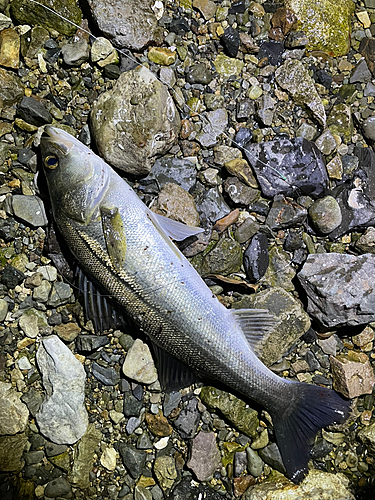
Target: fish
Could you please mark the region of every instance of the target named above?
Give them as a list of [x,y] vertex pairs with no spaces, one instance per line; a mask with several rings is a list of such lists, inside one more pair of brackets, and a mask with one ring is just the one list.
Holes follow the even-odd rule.
[[118,308],[129,316],[157,349],[187,366],[201,377],[206,377],[226,386],[230,390],[262,405],[272,417],[275,437],[288,477],[297,484],[307,475],[309,454],[314,437],[321,428],[346,421],[350,412],[350,403],[331,389],[281,378],[264,365],[259,358],[260,337],[275,324],[272,316],[265,310],[250,309],[238,310],[227,309],[209,289],[198,273],[173,242],[198,233],[201,229],[185,225],[154,213],[143,203],[128,183],[90,149],[65,131],[48,125],[41,139],[41,156],[51,202],[53,217],[65,241],[82,268],[115,302]]

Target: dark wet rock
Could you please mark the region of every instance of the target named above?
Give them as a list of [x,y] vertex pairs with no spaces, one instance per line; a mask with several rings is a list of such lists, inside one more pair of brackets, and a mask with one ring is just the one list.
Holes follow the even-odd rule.
[[118,442],[118,450],[121,456],[124,465],[128,471],[132,478],[137,479],[141,474],[143,467],[145,466],[147,454],[145,451],[136,449],[135,447],[124,442]]
[[53,457],[61,454],[66,452],[68,448],[67,447],[67,446],[63,444],[48,443],[46,444],[45,445],[45,452],[47,457]]
[[334,446],[323,438],[318,438],[315,443],[310,453],[311,458],[314,460],[321,459],[325,457],[330,452],[333,450]]
[[263,461],[269,465],[273,468],[284,474],[285,474],[285,468],[281,457],[280,452],[276,444],[277,443],[271,443],[264,448],[259,450],[259,454]]
[[352,180],[348,186],[340,186],[334,191],[333,195],[337,201],[340,207],[342,215],[342,223],[330,234],[330,238],[334,239],[350,231],[375,225],[375,179],[373,175],[375,167],[375,153],[369,148],[357,148],[355,151],[359,161],[359,167],[355,171]]
[[53,0],[49,1],[41,0],[42,4],[47,5],[51,9],[62,15],[68,19],[62,19],[51,11],[46,9],[39,5],[23,0],[14,0],[11,5],[12,16],[21,24],[35,24],[56,30],[60,33],[70,36],[76,32],[76,27],[69,20],[79,26],[81,22],[82,14],[75,0],[65,0],[62,2],[59,0]]
[[268,245],[268,237],[263,233],[258,233],[252,238],[251,242],[245,251],[243,257],[243,262],[246,274],[250,282],[254,283],[263,277],[268,267],[269,262]]
[[65,64],[69,66],[79,66],[85,62],[89,60],[90,51],[87,40],[83,38],[76,42],[64,45],[61,50],[62,57]]
[[319,233],[324,234],[329,234],[340,225],[342,221],[342,217],[340,207],[336,200],[332,196],[328,196],[317,200],[310,206],[309,211],[309,216],[313,224]]
[[43,385],[46,391],[46,397],[39,411],[35,417],[42,434],[52,441],[58,444],[72,444],[79,440],[87,430],[88,418],[84,402],[84,388],[86,376],[83,366],[75,357],[68,347],[56,336],[50,336],[43,339],[38,349],[36,357],[39,369],[42,374]]
[[233,273],[238,272],[241,266],[242,260],[242,254],[241,245],[236,241],[226,237],[222,236],[215,246],[209,251],[203,254],[198,254],[192,261],[193,265],[197,268],[202,275],[217,274],[227,275]]
[[183,159],[171,157],[162,157],[164,158],[157,159],[151,169],[150,173],[140,181],[140,185],[145,187],[141,189],[148,193],[156,194],[159,190],[160,187],[167,183],[173,182],[177,184],[186,191],[188,191],[195,185],[197,172],[194,163],[188,159]]
[[197,500],[201,499],[210,500],[222,500],[222,494],[216,491],[210,486],[203,483],[197,485],[190,474],[184,476],[180,482],[176,486],[172,491],[169,496],[169,500]]
[[371,140],[375,140],[375,116],[371,116],[367,118],[366,118],[363,123],[362,125],[364,134],[367,138]]
[[288,34],[288,35],[285,40],[285,47],[288,49],[292,49],[305,47],[308,43],[309,41],[304,32],[302,31],[293,31]]
[[0,436],[0,469],[2,472],[15,471],[20,471],[25,463],[22,458],[24,449],[27,442],[27,436],[23,433],[19,433],[14,435],[10,435]]
[[302,236],[298,233],[294,231],[289,231],[285,239],[284,244],[284,250],[290,252],[292,252],[299,249],[303,246],[303,241]]
[[78,350],[82,352],[92,352],[106,345],[110,342],[109,338],[105,336],[89,335],[79,335],[76,340],[76,345]]
[[131,391],[125,391],[124,394],[123,412],[125,416],[130,417],[135,416],[133,417],[138,417],[143,406],[143,400],[139,400],[133,395]]
[[197,84],[207,85],[211,82],[212,78],[212,74],[205,63],[198,63],[186,69],[185,76],[187,82],[192,84],[199,83]]
[[99,98],[94,104],[90,114],[91,122],[91,130],[100,154],[110,164],[129,173],[139,175],[149,173],[155,156],[160,156],[167,152],[175,141],[178,135],[180,124],[179,115],[166,86],[159,81],[145,68],[141,66],[134,70],[122,73],[112,90],[102,93]]
[[278,287],[271,289],[265,290],[250,296],[244,296],[244,298],[233,305],[235,309],[246,309],[251,308],[268,310],[275,319],[275,325],[271,331],[266,334],[260,358],[268,367],[273,364],[281,358],[288,350],[310,327],[310,320],[308,315],[303,309],[300,302],[296,300],[293,296],[282,288]]
[[30,387],[29,391],[22,396],[21,400],[25,403],[29,410],[31,414],[34,418],[37,413],[38,412],[43,401],[43,397],[42,394],[33,387]]
[[234,177],[230,177],[225,180],[224,184],[224,188],[227,193],[233,202],[240,205],[249,205],[257,201],[260,195],[259,191],[248,186],[241,182],[238,178]]
[[9,289],[14,289],[17,285],[21,284],[25,277],[25,276],[22,272],[10,265],[7,265],[4,269],[1,275],[1,280],[2,284],[6,286]]
[[276,79],[279,85],[290,93],[294,101],[298,104],[307,106],[312,112],[317,120],[325,127],[326,121],[326,116],[324,106],[316,89],[314,82],[310,76],[308,71],[301,61],[293,59],[287,59],[282,66],[277,69],[275,73]]
[[271,41],[266,41],[261,44],[257,57],[260,60],[266,58],[269,64],[273,66],[277,66],[281,63],[282,59],[282,55],[284,51],[284,44],[276,41],[270,40]]
[[309,256],[298,277],[308,297],[308,313],[324,327],[354,326],[369,323],[375,320],[375,290],[370,276],[374,276],[375,268],[375,254],[365,254],[357,257],[349,254],[331,253],[327,254],[314,254]]
[[53,480],[48,483],[45,487],[44,492],[45,496],[52,498],[54,498],[67,495],[71,492],[71,486],[67,480],[63,477],[59,477],[59,478]]
[[221,38],[221,41],[224,47],[224,49],[227,55],[234,58],[236,57],[240,44],[240,39],[239,32],[235,29],[230,26],[226,28]]
[[118,372],[114,368],[108,367],[104,367],[95,362],[92,365],[92,373],[95,378],[105,385],[110,386],[116,385],[120,381],[120,376]]
[[169,392],[165,395],[163,407],[163,412],[164,416],[168,417],[171,412],[178,406],[181,400],[181,393],[178,391],[171,391],[173,392]]
[[126,48],[137,51],[142,50],[146,45],[160,41],[160,29],[157,25],[157,21],[154,13],[150,7],[149,3],[141,3],[135,0],[128,0],[125,4],[120,0],[107,0],[104,2],[100,0],[89,0],[88,2],[93,16],[101,32],[110,39],[114,46],[121,48]]
[[43,103],[31,97],[23,97],[17,109],[18,116],[19,116],[28,123],[29,123],[38,127],[52,122],[52,116],[43,104]]
[[[246,121],[255,114],[255,104],[253,100],[249,99],[243,99],[237,101],[236,115],[237,121],[242,122]],[[248,129],[244,128],[240,128],[236,136],[235,141],[237,143],[243,147],[252,140],[252,132]],[[250,131],[243,136],[245,130]]]
[[0,238],[4,239],[5,243],[15,238],[16,234],[17,234],[16,221],[12,217],[8,217],[5,219],[0,219]]
[[260,226],[258,222],[252,217],[248,217],[236,230],[234,236],[236,240],[241,244],[245,243],[253,237],[258,231]]
[[350,79],[350,83],[358,83],[356,82],[362,83],[369,82],[372,80],[372,76],[370,71],[369,70],[365,59],[361,59],[357,64],[354,69],[351,75]]
[[191,398],[188,403],[181,411],[178,417],[174,422],[174,425],[177,430],[182,438],[186,439],[186,438],[190,439],[194,437],[200,420],[200,414],[197,407],[199,401],[195,398]]
[[19,218],[27,224],[29,224],[34,227],[43,227],[48,224],[48,220],[46,215],[43,201],[38,196],[26,195],[12,195],[12,207],[15,217]]
[[207,225],[207,223],[214,224],[218,220],[229,214],[231,210],[225,202],[222,195],[219,191],[217,187],[214,187],[204,192],[196,198],[196,206],[200,216],[203,225]]
[[[240,147],[244,147],[251,142],[253,135],[251,129],[245,127],[241,127],[238,131],[235,137],[235,145],[239,145]],[[241,121],[238,118],[238,106],[237,108],[237,120]],[[252,115],[255,111],[255,108],[250,114]],[[248,117],[247,115],[246,120]]]
[[268,142],[248,145],[244,150],[249,162],[253,168],[263,193],[266,197],[272,197],[279,193],[288,196],[306,194],[313,196],[319,196],[328,185],[328,176],[322,155],[315,144],[303,138],[288,139],[282,138]]
[[187,465],[195,474],[199,481],[208,481],[218,467],[221,461],[221,457],[216,442],[216,436],[214,432],[205,432],[201,431],[192,441],[191,446],[191,457],[187,464]]
[[200,398],[205,405],[214,410],[219,410],[236,428],[238,430],[247,436],[254,438],[258,436],[257,429],[259,425],[258,412],[249,407],[244,401],[224,391],[209,386],[202,388]]
[[281,195],[277,195],[274,200],[266,220],[266,224],[273,230],[285,229],[291,227],[295,227],[303,223],[307,216],[307,210],[302,206],[292,200],[288,199]]

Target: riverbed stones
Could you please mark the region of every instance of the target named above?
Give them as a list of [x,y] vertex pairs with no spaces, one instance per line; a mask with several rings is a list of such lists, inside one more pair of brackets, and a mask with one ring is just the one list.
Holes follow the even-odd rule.
[[134,343],[128,352],[122,369],[125,376],[130,378],[140,383],[151,384],[157,380],[157,372],[151,354],[149,347],[139,339],[136,339]]
[[370,323],[375,320],[374,308],[375,300],[375,292],[371,278],[375,271],[375,256],[371,254],[365,254],[357,257],[349,254],[330,253],[309,255],[302,269],[298,275],[299,280],[308,297],[308,306],[307,310],[312,317],[325,327],[353,326]]
[[168,92],[167,87],[158,80],[145,67],[140,67],[134,70],[122,73],[112,90],[102,94],[93,106],[90,115],[91,119],[92,133],[100,153],[107,162],[116,167],[132,174],[146,174],[150,171],[154,157],[164,154],[174,143],[178,135],[180,124],[180,119],[172,99]]
[[43,339],[37,352],[37,363],[42,375],[44,387],[46,391],[46,397],[36,417],[38,425],[43,435],[53,442],[59,444],[72,444],[79,440],[87,430],[88,420],[86,409],[84,405],[84,388],[86,377],[82,364],[77,360],[67,346],[65,346],[57,336],[51,336]]
[[319,233],[324,234],[329,234],[341,224],[342,220],[342,216],[340,207],[336,200],[331,196],[327,196],[317,200],[309,207],[309,216],[315,227]]
[[28,421],[29,412],[25,404],[21,402],[20,397],[22,395],[13,389],[10,383],[0,382],[0,435],[11,435],[25,431]]
[[336,356],[331,356],[330,360],[332,371],[334,389],[350,399],[358,397],[365,394],[371,394],[375,383],[375,378],[373,370],[368,357],[365,353],[358,352],[351,350],[346,353],[340,354]]
[[202,431],[192,440],[191,447],[191,457],[187,464],[188,466],[194,473],[200,481],[208,481],[210,478],[218,467],[220,463],[220,453],[216,444],[216,437],[214,432],[206,432]]

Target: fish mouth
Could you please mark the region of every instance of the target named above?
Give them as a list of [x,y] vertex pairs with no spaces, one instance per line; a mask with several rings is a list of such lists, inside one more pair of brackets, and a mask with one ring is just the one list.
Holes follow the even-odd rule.
[[70,152],[74,145],[72,138],[68,133],[61,129],[49,125],[45,125],[41,141],[47,143],[51,143],[60,150],[62,154],[66,155]]

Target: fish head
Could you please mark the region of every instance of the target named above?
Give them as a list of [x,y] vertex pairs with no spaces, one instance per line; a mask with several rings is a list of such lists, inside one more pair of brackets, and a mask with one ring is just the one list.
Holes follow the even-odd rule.
[[44,128],[44,133],[41,139],[41,147],[42,161],[51,200],[55,220],[58,222],[60,217],[66,217],[86,225],[99,210],[100,202],[108,188],[110,173],[110,168],[104,161],[78,140],[65,131],[48,125]]

